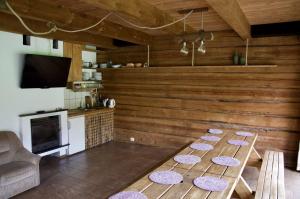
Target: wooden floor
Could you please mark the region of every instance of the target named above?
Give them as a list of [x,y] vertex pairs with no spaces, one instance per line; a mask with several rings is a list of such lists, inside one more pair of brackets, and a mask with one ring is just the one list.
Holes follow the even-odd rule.
[[[41,178],[41,186],[30,190],[19,195],[14,198],[23,199],[33,199],[37,198],[50,199],[91,199],[100,199],[105,198],[114,193],[122,189],[145,174],[150,170],[161,162],[165,160],[175,153],[174,149],[145,146],[125,143],[111,142],[98,147],[94,148],[85,152],[61,159],[53,157],[43,158],[40,164]],[[300,193],[298,185],[300,184],[300,173],[285,169],[287,199],[296,199],[300,198]],[[258,175],[258,171],[252,168],[247,168],[243,174],[245,178],[249,183],[251,187],[255,188]]]

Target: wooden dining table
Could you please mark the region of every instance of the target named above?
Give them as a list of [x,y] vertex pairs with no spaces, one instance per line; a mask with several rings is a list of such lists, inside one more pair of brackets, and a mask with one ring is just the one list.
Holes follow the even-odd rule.
[[[215,149],[208,151],[200,151],[192,149],[188,146],[175,155],[187,155],[189,154],[201,157],[201,162],[191,165],[177,163],[173,157],[152,171],[123,190],[124,191],[137,191],[143,193],[150,199],[163,199],[167,198],[171,199],[184,198],[188,199],[192,198],[199,199],[206,199],[210,198],[213,199],[230,198],[233,192],[236,191],[240,198],[253,198],[252,190],[241,175],[248,161],[255,162],[261,162],[261,158],[254,147],[255,142],[257,138],[257,134],[251,137],[245,137],[236,135],[233,131],[226,130],[223,134],[215,135],[221,138],[218,142],[207,141],[200,139],[195,140],[194,143],[205,143],[213,145]],[[229,183],[226,189],[220,192],[213,192],[198,188],[193,184],[193,180],[200,176],[212,176],[224,179]],[[149,175],[155,171],[164,171],[167,170],[171,170],[179,173],[183,176],[183,180],[181,183],[173,185],[164,185],[155,183],[149,180]],[[212,162],[212,158],[219,156],[229,156],[238,159],[240,162],[239,166],[234,167],[222,166]],[[247,141],[250,144],[243,146],[238,146],[227,143],[231,139],[235,139]],[[213,135],[208,133],[203,135]]]

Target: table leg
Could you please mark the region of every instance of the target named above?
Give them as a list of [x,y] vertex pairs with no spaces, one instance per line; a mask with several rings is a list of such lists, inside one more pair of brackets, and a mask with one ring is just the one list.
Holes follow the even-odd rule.
[[262,158],[254,147],[253,146],[250,156],[251,160],[252,159],[260,160],[261,162]]
[[250,166],[259,168],[261,167],[262,159],[261,157],[254,147],[253,146],[250,154],[250,157],[247,162],[247,166]]
[[252,194],[253,192],[247,183],[243,178],[242,175],[239,179],[239,180],[235,188],[235,192],[238,194],[241,199],[252,199],[254,198]]

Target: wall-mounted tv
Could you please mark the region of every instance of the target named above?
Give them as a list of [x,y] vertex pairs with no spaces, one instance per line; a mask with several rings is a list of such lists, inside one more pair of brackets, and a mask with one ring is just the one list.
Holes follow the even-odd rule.
[[24,65],[20,88],[41,88],[62,87],[66,87],[71,62],[71,58],[51,56],[39,55],[29,54],[25,54],[24,59]]

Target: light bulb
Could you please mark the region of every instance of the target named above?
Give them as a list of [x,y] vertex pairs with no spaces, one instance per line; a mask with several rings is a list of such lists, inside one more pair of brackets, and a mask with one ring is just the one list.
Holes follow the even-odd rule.
[[197,50],[199,52],[203,54],[207,53],[206,52],[206,48],[204,40],[201,40],[200,45]]
[[183,45],[182,49],[181,47],[180,53],[185,54],[183,55],[188,55],[189,51],[187,47],[187,44],[184,40]]

